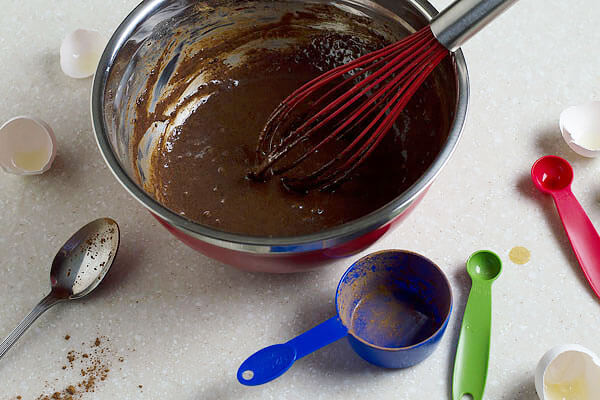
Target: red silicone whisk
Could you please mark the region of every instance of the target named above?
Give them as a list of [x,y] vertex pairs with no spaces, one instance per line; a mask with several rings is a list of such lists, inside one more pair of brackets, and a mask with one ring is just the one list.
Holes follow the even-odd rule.
[[[342,181],[370,155],[393,125],[411,98],[425,80],[441,61],[494,18],[517,0],[458,0],[445,9],[425,27],[402,40],[324,73],[301,87],[284,100],[271,115],[259,139],[257,150],[259,162],[250,175],[262,179],[271,174],[282,174],[293,169],[301,173],[282,177],[283,184],[292,189],[303,191],[315,188],[325,189]],[[348,145],[333,158],[324,162],[317,162],[318,168],[305,172],[306,168],[297,168],[334,139],[342,136],[350,138]],[[299,125],[294,118],[300,112],[302,121]],[[302,143],[304,147],[298,150],[297,146]]]

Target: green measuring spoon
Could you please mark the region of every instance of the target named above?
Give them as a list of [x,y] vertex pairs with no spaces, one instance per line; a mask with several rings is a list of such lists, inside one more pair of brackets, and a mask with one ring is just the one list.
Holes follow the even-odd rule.
[[500,258],[494,253],[486,250],[473,253],[467,262],[467,271],[472,281],[472,285],[463,318],[456,354],[452,387],[453,400],[460,400],[466,395],[471,395],[473,400],[482,400],[484,392],[488,367],[490,343],[492,302],[491,295],[491,285],[501,273],[502,265]]

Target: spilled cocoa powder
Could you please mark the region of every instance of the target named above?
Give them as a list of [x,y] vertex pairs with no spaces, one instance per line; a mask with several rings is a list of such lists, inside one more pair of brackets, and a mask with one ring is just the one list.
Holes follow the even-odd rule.
[[[107,380],[111,371],[113,360],[117,359],[122,362],[124,358],[116,354],[112,349],[110,345],[110,339],[104,336],[98,336],[93,341],[81,343],[82,350],[69,350],[65,356],[66,362],[61,368],[63,370],[72,370],[77,371],[78,378],[70,384],[58,387],[53,387],[46,381],[48,388],[44,393],[39,395],[35,400],[76,400],[88,397],[98,389],[101,383]],[[64,339],[68,341],[71,337],[67,334]],[[22,398],[17,395],[17,399]]]

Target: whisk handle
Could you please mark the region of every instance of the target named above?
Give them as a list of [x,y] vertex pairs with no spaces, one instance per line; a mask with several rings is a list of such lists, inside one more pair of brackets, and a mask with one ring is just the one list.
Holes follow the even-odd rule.
[[455,51],[471,37],[484,27],[492,20],[516,2],[518,0],[457,0],[445,9],[433,19],[430,25],[432,32],[441,44],[451,51]]

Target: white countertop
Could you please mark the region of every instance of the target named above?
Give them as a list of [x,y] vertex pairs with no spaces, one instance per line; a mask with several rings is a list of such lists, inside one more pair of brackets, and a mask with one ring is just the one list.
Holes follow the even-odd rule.
[[[111,364],[107,378],[78,399],[449,399],[453,359],[461,317],[470,285],[463,263],[474,250],[488,248],[500,254],[505,269],[493,288],[493,333],[486,399],[534,400],[533,369],[544,352],[558,343],[579,343],[599,353],[600,303],[588,286],[566,238],[551,199],[537,192],[529,180],[530,165],[542,154],[558,154],[572,162],[575,170],[574,192],[593,221],[600,227],[600,160],[583,159],[571,151],[561,139],[557,119],[562,108],[600,97],[600,33],[596,32],[600,3],[595,0],[522,0],[464,47],[471,78],[470,108],[464,135],[458,149],[419,207],[394,231],[367,251],[402,247],[420,252],[439,263],[452,282],[456,306],[447,332],[437,351],[423,363],[406,370],[382,370],[367,363],[354,354],[344,339],[303,359],[278,380],[257,388],[242,387],[234,377],[238,366],[249,355],[264,346],[288,340],[334,314],[333,296],[340,275],[356,256],[318,271],[287,276],[245,273],[203,257],[171,236],[118,184],[102,160],[92,134],[88,107],[91,79],[75,80],[63,76],[58,63],[60,40],[77,27],[99,29],[107,38],[137,0],[83,1],[4,0],[0,20],[0,122],[21,114],[37,115],[53,126],[58,142],[58,155],[52,170],[39,177],[0,176],[0,337],[6,336],[48,290],[48,271],[53,256],[66,239],[82,225],[102,215],[116,218],[122,229],[121,248],[110,275],[97,293],[81,301],[59,305],[43,315],[0,362],[0,398],[35,399],[81,381],[79,368],[63,368],[68,350],[86,351],[97,336],[103,336],[103,365]],[[516,245],[531,250],[531,261],[524,265],[513,265],[507,254]],[[433,1],[440,8],[450,1]]]

